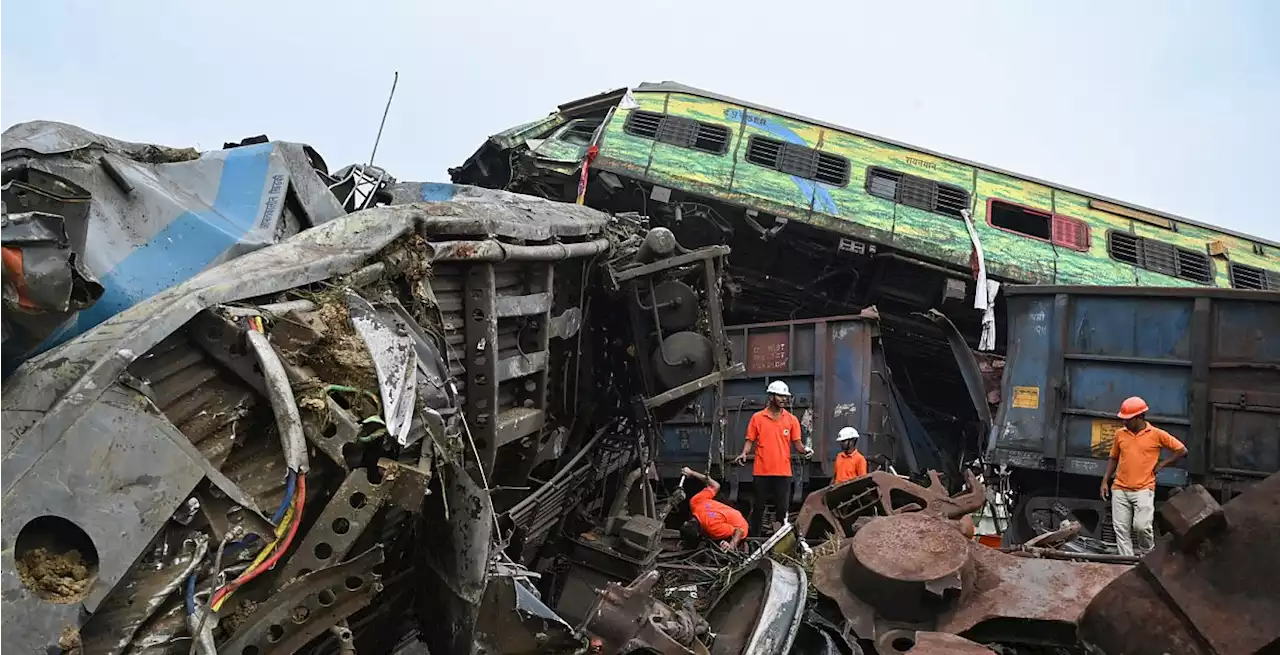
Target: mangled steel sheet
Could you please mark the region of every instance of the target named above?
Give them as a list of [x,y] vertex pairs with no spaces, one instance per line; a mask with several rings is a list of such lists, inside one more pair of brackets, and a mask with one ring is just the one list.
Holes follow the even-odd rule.
[[1077,641],[1074,628],[1091,599],[1109,583],[1126,571],[1128,567],[1106,564],[1082,563],[1014,557],[976,544],[964,535],[956,522],[919,511],[869,519],[835,553],[819,558],[815,566],[815,588],[836,601],[855,636],[875,643],[879,653],[904,652],[893,645],[904,643],[902,630],[946,633],[984,642],[1072,647]]
[[[486,190],[481,198],[378,207],[345,216],[202,273],[127,309],[71,342],[29,360],[4,387],[4,644],[28,652],[63,640],[99,652],[166,652],[187,647],[190,630],[206,630],[219,646],[264,653],[322,650],[341,636],[328,629],[347,621],[356,645],[387,653],[408,633],[418,634],[434,652],[465,652],[472,648],[493,565],[491,543],[511,537],[497,522],[494,507],[513,504],[489,492],[498,485],[527,489],[534,467],[576,454],[565,443],[596,427],[591,410],[578,412],[579,426],[562,423],[576,400],[565,393],[615,366],[619,380],[633,380],[626,363],[610,360],[611,346],[580,330],[592,257],[613,247],[608,216],[590,210]],[[624,384],[615,386],[592,405],[608,423],[631,401]],[[297,463],[295,433],[305,440],[310,462]],[[583,351],[596,351],[593,370],[575,365]],[[298,546],[291,555],[266,557],[279,543]],[[126,608],[123,594],[139,594],[151,600]],[[595,298],[605,316],[611,313],[608,294]],[[612,440],[639,436],[618,425]],[[615,340],[630,329],[625,321],[616,324]],[[203,619],[212,594],[216,616]],[[311,527],[295,529],[303,513]]]
[[661,653],[665,655],[735,655],[744,654],[779,655],[789,652],[804,621],[807,581],[803,567],[765,559],[739,570],[715,600],[705,616],[686,609],[675,609],[653,597],[660,575],[652,570],[628,585],[609,583],[587,613],[582,629],[604,653]]
[[815,491],[806,498],[797,519],[797,526],[800,534],[810,538],[824,538],[830,535],[845,537],[854,534],[856,522],[860,519],[910,512],[920,512],[949,519],[960,519],[980,509],[985,502],[985,487],[970,470],[965,472],[966,491],[955,496],[949,496],[936,471],[929,471],[931,485],[924,487],[886,471],[875,471],[857,479]]
[[1222,507],[1198,484],[1174,496],[1159,511],[1171,532],[1171,539],[1163,541],[1134,568],[1105,588],[1093,599],[1080,623],[1081,639],[1103,652],[1139,655],[1169,653],[1233,655],[1268,651],[1280,643],[1280,594],[1280,562],[1274,555],[1276,543],[1280,543],[1280,474],[1273,474]]
[[123,310],[214,265],[268,245],[308,227],[321,224],[345,213],[343,206],[329,190],[322,161],[307,145],[252,139],[247,145],[209,152],[125,142],[62,123],[39,121],[15,125],[3,133],[3,173],[5,277],[5,360],[7,373],[30,352],[46,349],[75,336]]

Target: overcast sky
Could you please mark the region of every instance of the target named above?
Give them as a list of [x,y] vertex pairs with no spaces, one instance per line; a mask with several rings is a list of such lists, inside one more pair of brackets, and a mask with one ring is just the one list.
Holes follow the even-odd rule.
[[1,20],[0,122],[57,119],[122,139],[213,149],[226,141],[259,134],[315,145],[332,169],[368,158],[394,70],[401,76],[377,161],[399,179],[444,180],[489,134],[546,114],[565,101],[644,81],[673,80],[1280,241],[1280,37],[1280,2],[954,2],[757,1],[495,2],[481,0],[396,2],[267,1],[8,1]]

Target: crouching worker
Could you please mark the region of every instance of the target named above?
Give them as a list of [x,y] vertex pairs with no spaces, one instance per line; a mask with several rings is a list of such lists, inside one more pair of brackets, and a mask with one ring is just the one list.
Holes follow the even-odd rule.
[[748,534],[748,524],[742,514],[731,506],[714,500],[720,486],[716,479],[686,467],[681,470],[683,475],[697,479],[705,484],[705,488],[693,496],[689,502],[693,517],[682,526],[680,531],[682,542],[688,547],[695,545],[700,537],[704,536],[719,543],[722,549],[729,550],[735,549]]
[[837,441],[843,451],[836,456],[833,484],[840,484],[867,475],[868,469],[867,460],[857,449],[859,434],[854,427],[843,427],[838,434]]

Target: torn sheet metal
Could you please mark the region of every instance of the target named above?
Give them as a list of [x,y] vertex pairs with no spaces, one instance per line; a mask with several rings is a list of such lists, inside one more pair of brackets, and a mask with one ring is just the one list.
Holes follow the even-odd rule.
[[92,305],[102,293],[102,286],[82,265],[75,252],[71,249],[63,217],[42,212],[26,212],[18,214],[4,214],[0,222],[0,239],[3,243],[5,308],[27,313],[65,313]]
[[388,434],[402,446],[407,445],[408,432],[412,421],[416,399],[418,366],[417,352],[411,339],[383,321],[371,303],[350,290],[347,294],[347,304],[353,326],[364,342],[373,360],[378,379],[385,423]]
[[982,427],[982,434],[989,434],[992,423],[992,418],[987,399],[987,390],[982,368],[977,359],[960,332],[946,316],[937,310],[931,310],[925,315],[943,331],[950,347]]
[[[281,299],[311,293],[317,300],[286,315],[270,314],[261,326],[286,362],[304,421],[305,438],[329,456],[337,456],[360,486],[345,489],[327,461],[309,479],[305,519],[290,548],[271,573],[252,580],[219,615],[220,650],[292,651],[305,639],[316,646],[301,652],[324,652],[333,639],[319,630],[346,618],[349,609],[364,606],[349,622],[361,652],[388,652],[400,635],[419,629],[434,652],[466,652],[476,641],[477,620],[498,538],[488,486],[494,483],[472,468],[475,450],[454,432],[423,453],[382,448],[378,442],[343,449],[357,439],[357,431],[324,420],[336,399],[311,380],[351,385],[343,366],[320,367],[309,349],[366,348],[348,318],[354,313],[332,289],[356,269],[378,262],[388,271],[371,319],[407,342],[406,351],[430,353],[430,366],[408,362],[404,367],[435,376],[448,389],[464,371],[451,371],[439,356],[453,344],[434,330],[464,323],[462,284],[446,289],[446,274],[428,278],[437,288],[441,327],[430,310],[416,332],[404,292],[408,288],[391,259],[443,224],[456,223],[473,230],[472,214],[506,215],[443,202],[373,208],[332,221],[204,272],[118,314],[82,336],[27,361],[4,388],[3,482],[6,553],[31,512],[50,514],[82,526],[97,547],[98,575],[86,602],[53,608],[28,602],[12,578],[13,558],[5,566],[5,634],[20,651],[42,650],[61,628],[94,616],[93,598],[141,571],[132,566],[159,527],[188,516],[186,489],[230,478],[266,507],[285,507],[284,459],[270,425],[266,389],[238,327],[212,315],[230,306],[279,307]],[[386,578],[341,579],[342,588],[310,589],[305,602],[252,609],[266,597],[285,603],[295,586],[310,584],[303,569],[338,561],[361,538],[387,547]],[[584,304],[573,285],[580,262],[571,262],[561,275],[536,277],[520,266],[495,267],[492,290],[539,284],[532,294],[566,290],[562,305]],[[133,646],[168,644],[187,648],[181,610],[164,605],[134,633]],[[539,203],[539,211],[496,225],[502,231],[572,232],[580,229],[552,203]],[[219,511],[212,491],[201,497],[201,511],[219,518],[188,522],[212,534],[227,535],[242,512]],[[579,497],[614,466],[591,459],[591,476],[571,490]],[[401,468],[416,460],[431,467],[432,477],[401,491],[414,477]],[[404,460],[376,475],[370,459],[385,454]],[[385,486],[403,502],[389,508],[379,502],[373,489]],[[509,446],[510,460],[535,453],[540,444]],[[568,500],[546,516],[548,532],[572,505]],[[376,376],[371,359],[359,386],[373,391]],[[627,431],[621,454],[634,458],[634,432]],[[466,279],[467,267],[458,263],[449,270],[454,280]],[[589,223],[604,228],[609,217],[593,211]],[[503,484],[532,486],[526,473]],[[58,486],[61,481],[77,491],[72,503]],[[508,409],[523,410],[523,401],[501,398]],[[226,555],[239,566],[252,551]],[[556,306],[548,296],[540,320]],[[240,361],[225,354],[229,348],[241,350]],[[360,417],[374,404],[359,401]],[[127,625],[100,626],[113,634]],[[230,490],[219,488],[230,499],[244,505]],[[506,345],[488,339],[491,352]]]
[[15,125],[2,134],[6,210],[16,213],[38,211],[63,217],[70,248],[89,276],[101,280],[102,294],[89,307],[70,307],[70,315],[22,345],[21,354],[47,349],[80,333],[123,310],[212,266],[278,241],[309,226],[325,222],[345,213],[317,174],[305,145],[270,142],[199,154],[192,150],[123,142],[62,123],[39,121]]
[[417,356],[416,361],[418,369],[417,382],[418,398],[424,410],[452,411],[457,401],[457,395],[449,378],[449,369],[440,350],[426,332],[399,301],[393,299],[379,302],[375,306],[377,313],[381,320],[398,334],[405,335],[410,339]]
[[477,640],[480,646],[479,652],[509,655],[534,655],[579,652],[586,644],[580,634],[562,618],[544,604],[524,579],[510,575],[493,574],[488,584],[478,623]]
[[715,600],[707,614],[707,620],[715,637],[713,653],[750,653],[764,655],[781,655],[789,652],[804,621],[807,598],[808,582],[805,570],[800,566],[766,559],[747,569]]

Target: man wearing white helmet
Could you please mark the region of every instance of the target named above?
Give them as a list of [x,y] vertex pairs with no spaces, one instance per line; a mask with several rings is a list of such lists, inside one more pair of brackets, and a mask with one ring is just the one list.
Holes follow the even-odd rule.
[[836,456],[833,484],[839,484],[866,475],[868,471],[867,462],[865,458],[857,449],[859,434],[854,427],[843,427],[838,434],[837,441],[843,451]]
[[753,469],[753,484],[757,498],[752,507],[750,528],[753,533],[764,535],[763,520],[766,504],[773,505],[778,521],[785,521],[788,510],[792,472],[790,454],[791,447],[807,458],[812,455],[812,450],[803,445],[799,420],[785,408],[791,395],[786,384],[779,380],[770,383],[767,388],[768,406],[754,414],[749,422],[742,452],[734,461],[743,466],[754,447],[756,454]]

